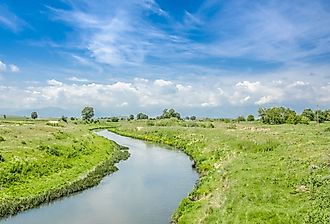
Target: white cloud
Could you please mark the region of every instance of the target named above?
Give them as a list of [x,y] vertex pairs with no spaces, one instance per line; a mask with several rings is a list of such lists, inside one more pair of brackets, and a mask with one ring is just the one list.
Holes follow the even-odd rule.
[[173,82],[164,80],[162,79],[158,79],[154,81],[154,83],[156,86],[163,87],[169,86],[173,85]]
[[6,66],[7,68],[6,64],[4,64],[1,60],[0,63],[0,72],[2,72],[6,71]]
[[17,65],[11,64],[7,65],[3,62],[0,59],[0,72],[5,72],[7,71],[15,73],[20,71],[19,67]]
[[81,78],[74,76],[70,77],[67,79],[67,80],[75,82],[89,82],[89,80],[84,78]]
[[10,71],[13,72],[19,72],[20,70],[18,66],[13,64],[10,64],[9,67]]
[[271,102],[272,100],[272,96],[262,96],[259,100],[255,102],[255,104],[260,105],[266,104]]
[[63,83],[58,81],[54,79],[50,79],[52,80],[48,80],[47,83],[48,85],[53,86],[62,86],[63,84]]
[[[278,80],[262,81],[248,80],[244,80],[227,85],[214,80],[210,84],[206,85],[206,81],[201,80],[197,82],[187,84],[186,82],[171,80],[152,80],[135,78],[130,81],[124,81],[107,84],[93,83],[87,84],[79,83],[67,84],[54,79],[48,80],[47,85],[37,84],[29,87],[23,88],[8,86],[0,86],[0,95],[1,107],[33,108],[54,106],[73,109],[82,107],[87,104],[95,106],[99,110],[111,110],[123,111],[120,113],[131,113],[137,110],[148,112],[157,109],[173,107],[177,109],[186,109],[190,111],[198,110],[209,111],[216,107],[220,111],[224,108],[248,106],[256,108],[260,106],[279,105],[295,105],[300,103],[306,107],[311,107],[316,104],[323,106],[330,106],[330,85],[309,84],[301,86],[302,82],[305,84],[309,82],[299,80],[295,81],[281,80],[280,86]],[[242,114],[242,111],[236,111],[237,113]]]
[[246,89],[251,92],[256,92],[260,86],[260,82],[258,80],[257,82],[243,81],[244,82],[239,82],[235,85],[236,87]]

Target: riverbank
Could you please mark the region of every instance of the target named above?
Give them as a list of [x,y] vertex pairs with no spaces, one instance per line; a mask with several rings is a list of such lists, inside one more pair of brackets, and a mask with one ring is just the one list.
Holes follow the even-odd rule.
[[158,142],[174,146],[182,150],[192,158],[200,175],[200,180],[198,186],[181,203],[172,218],[174,223],[324,223],[328,222],[330,211],[330,182],[329,173],[330,123],[305,125],[285,125],[273,126],[250,122],[235,123],[213,122],[214,128],[189,127],[189,128],[176,125],[161,126],[150,126],[147,121],[136,121],[132,122],[122,122],[109,130],[119,134],[149,141]]
[[80,191],[98,184],[104,176],[117,170],[115,164],[129,157],[129,153],[117,144],[97,135],[90,130],[92,126],[77,123],[61,123],[55,126],[47,124],[47,121],[1,121],[0,134],[0,217],[8,216],[70,194]]

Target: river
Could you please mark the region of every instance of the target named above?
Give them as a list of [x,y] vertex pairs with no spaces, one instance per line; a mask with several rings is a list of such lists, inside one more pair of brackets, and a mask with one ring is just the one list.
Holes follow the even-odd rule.
[[85,224],[89,223],[98,224],[108,223],[119,224],[165,224],[170,222],[172,214],[178,206],[180,202],[193,188],[198,178],[197,172],[192,168],[192,164],[187,155],[177,150],[171,150],[166,146],[158,144],[148,143],[143,141],[121,136],[105,130],[96,133],[99,135],[114,141],[121,145],[129,147],[130,158],[117,164],[118,171],[105,177],[99,185],[76,194],[57,200],[53,202],[18,214],[2,221],[1,224],[62,224],[66,223],[75,224]]

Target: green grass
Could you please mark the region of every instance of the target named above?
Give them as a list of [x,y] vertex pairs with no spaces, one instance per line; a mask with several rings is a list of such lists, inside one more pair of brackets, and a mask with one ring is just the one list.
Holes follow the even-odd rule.
[[164,125],[150,125],[150,121],[136,121],[134,122],[121,122],[111,129],[120,134],[150,141],[159,142],[175,146],[181,149],[195,160],[196,166],[201,177],[198,186],[180,204],[173,217],[173,221],[177,223],[330,223],[330,123],[303,125],[282,125],[274,126],[261,124],[257,122],[228,123],[218,122],[211,122],[216,128],[190,127],[183,127],[184,125],[175,123]]
[[128,152],[120,149],[118,145],[110,141],[95,134],[90,130],[94,126],[88,125],[71,123],[67,124],[63,122],[58,126],[52,126],[46,125],[47,121],[43,121],[21,120],[17,121],[5,119],[0,121],[0,217],[16,213],[18,212],[69,194],[95,185],[99,183],[103,176],[116,170],[114,164],[120,160],[128,158]]

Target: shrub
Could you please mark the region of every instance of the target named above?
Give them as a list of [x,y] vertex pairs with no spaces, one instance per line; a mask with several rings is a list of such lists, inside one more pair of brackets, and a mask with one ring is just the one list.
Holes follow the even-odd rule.
[[6,141],[5,140],[1,135],[0,137],[0,142]]
[[255,119],[253,115],[251,114],[247,116],[247,121],[254,121]]
[[134,115],[132,113],[130,116],[129,114],[128,120],[134,120]]
[[300,116],[300,123],[303,124],[309,124],[310,120],[309,118],[304,116]]
[[4,162],[5,161],[4,157],[0,154],[0,162]]
[[63,122],[67,123],[67,120],[68,118],[64,116],[62,116],[61,119]]
[[190,120],[196,120],[196,116],[192,116],[191,115]]
[[149,120],[146,122],[147,126],[154,126],[155,124],[153,121]]
[[111,122],[118,122],[119,120],[119,118],[117,117],[112,117],[111,120]]
[[238,122],[245,121],[245,120],[244,116],[238,116],[236,120]]

